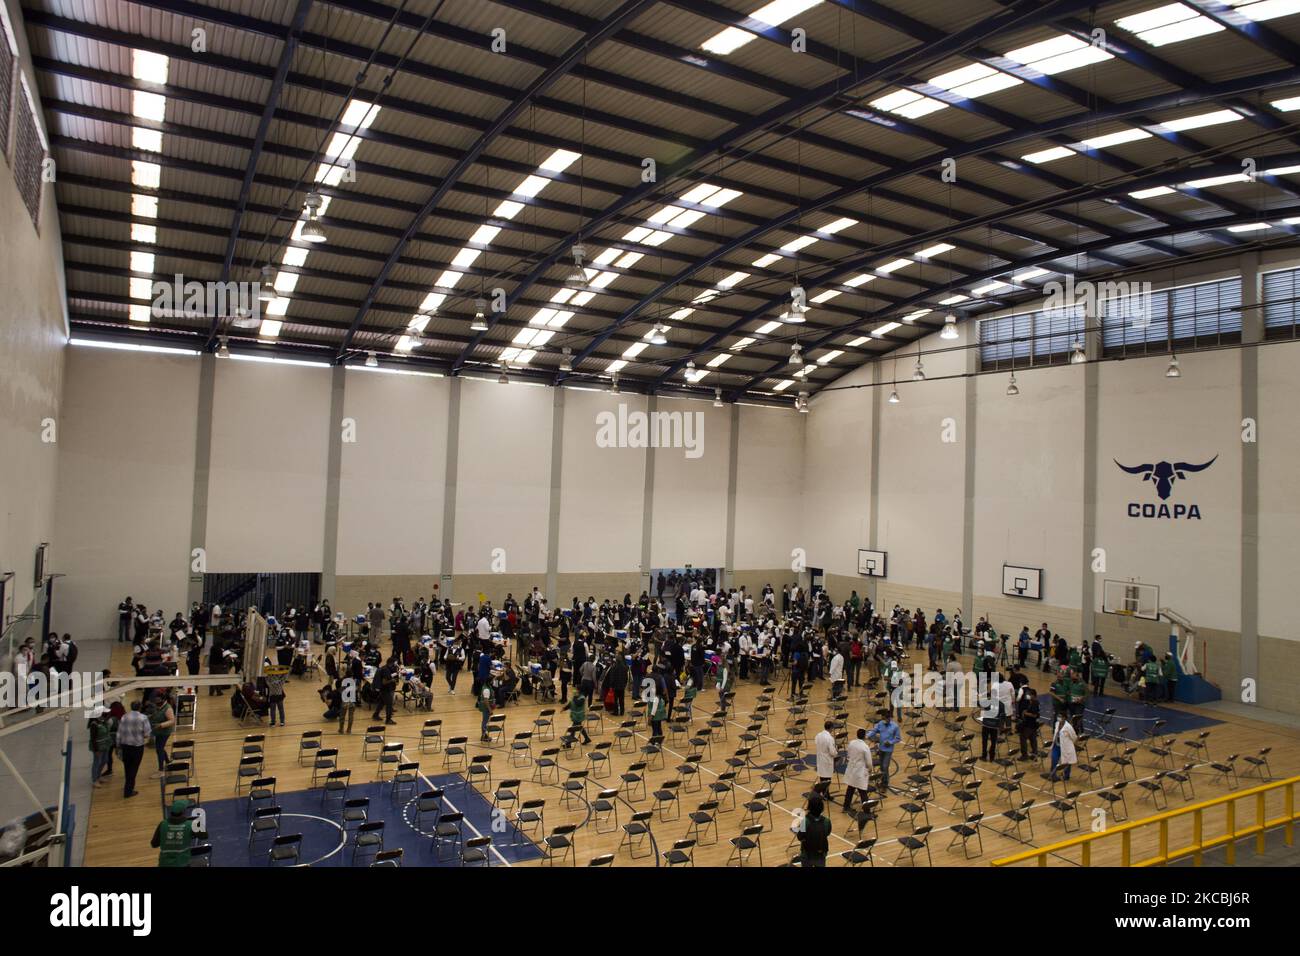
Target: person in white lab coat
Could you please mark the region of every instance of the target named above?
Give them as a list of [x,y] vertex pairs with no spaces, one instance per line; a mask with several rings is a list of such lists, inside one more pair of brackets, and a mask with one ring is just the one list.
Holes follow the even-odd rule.
[[830,786],[834,773],[834,766],[838,753],[834,738],[831,731],[833,726],[832,721],[826,721],[823,730],[815,736],[816,768],[819,780],[814,790],[824,796],[828,795]]
[[845,812],[850,812],[852,801],[856,791],[861,797],[865,808],[868,798],[872,760],[870,748],[866,742],[866,727],[858,728],[856,738],[850,741],[846,748],[847,764],[844,776],[846,791],[843,805]]
[[1077,761],[1076,747],[1077,734],[1068,719],[1058,716],[1053,733],[1051,756],[1051,765],[1050,778],[1054,783],[1057,778],[1058,767],[1064,766],[1063,779],[1069,781],[1072,767]]
[[839,698],[843,693],[845,682],[845,658],[837,648],[830,661],[828,672],[828,676],[831,682],[831,699]]

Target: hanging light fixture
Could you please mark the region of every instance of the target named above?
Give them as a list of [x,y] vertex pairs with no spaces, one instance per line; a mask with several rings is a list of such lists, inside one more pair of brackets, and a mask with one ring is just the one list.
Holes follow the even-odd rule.
[[1176,355],[1171,355],[1170,362],[1165,373],[1165,378],[1180,378],[1182,373],[1180,367],[1178,359]]
[[222,358],[230,358],[230,352],[228,342],[228,337],[222,335],[219,339],[219,346],[216,353],[217,357]]
[[714,389],[714,396],[713,407],[718,408],[724,407],[724,403],[722,400],[722,392],[720,387]]
[[808,393],[805,391],[799,393],[796,399],[796,410],[802,414],[809,414]]
[[1014,370],[1011,374],[1009,384],[1005,393],[1009,396],[1018,396],[1020,393],[1016,380]]
[[803,365],[802,349],[801,345],[797,342],[792,344],[791,352],[790,363],[796,365]]
[[803,323],[805,313],[809,311],[806,298],[806,293],[803,287],[797,283],[790,288],[791,305],[785,320],[790,323]]
[[564,347],[562,350],[562,356],[559,368],[561,372],[573,372],[572,357],[572,352],[570,347]]
[[944,325],[940,334],[940,339],[951,341],[959,338],[959,334],[957,328],[957,318],[955,314],[950,313],[945,316]]
[[693,382],[696,368],[694,361],[688,358],[684,371],[684,378],[689,382]]
[[1079,365],[1086,364],[1087,360],[1083,343],[1076,339],[1072,345],[1072,352],[1069,360],[1070,364]]
[[366,352],[365,366],[369,368],[377,368],[379,365],[376,352],[372,351]]
[[923,368],[922,361],[918,353],[918,356],[912,378],[913,382],[918,382],[925,381],[926,377]]
[[587,291],[587,275],[583,264],[586,254],[585,246],[579,243],[572,248],[572,253],[575,265],[573,270],[566,276],[565,286],[576,292]]
[[649,340],[650,344],[659,346],[667,344],[667,340],[666,334],[667,328],[660,324],[656,323],[650,335]]
[[610,393],[616,395],[620,394],[619,381],[618,373],[616,371],[612,376]]
[[497,380],[498,383],[504,385],[509,384],[509,380],[506,367],[503,363],[500,367],[500,373]]
[[275,268],[269,263],[262,267],[258,291],[258,298],[261,303],[269,303],[275,301],[277,297],[277,293],[274,287]]
[[321,195],[314,191],[307,194],[304,205],[309,218],[300,231],[300,238],[304,241],[315,243],[325,242],[327,237],[318,220],[319,211],[323,203]]
[[890,395],[888,399],[888,403],[893,404],[900,404],[901,400],[895,386],[891,391]]
[[478,332],[484,332],[488,331],[488,327],[486,317],[487,303],[485,299],[480,298],[475,301],[475,315],[470,327],[471,331]]

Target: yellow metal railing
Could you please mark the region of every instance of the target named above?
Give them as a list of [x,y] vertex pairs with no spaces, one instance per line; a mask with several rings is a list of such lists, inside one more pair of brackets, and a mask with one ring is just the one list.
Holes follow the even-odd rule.
[[[1296,811],[1295,790],[1300,781],[1300,776],[1268,783],[1141,819],[1128,821],[1101,831],[1088,833],[992,861],[994,867],[1006,866],[1036,860],[1038,866],[1047,866],[1049,857],[1078,846],[1080,850],[1080,866],[1092,866],[1093,844],[1118,838],[1120,842],[1120,866],[1144,867],[1162,865],[1190,856],[1197,866],[1201,865],[1204,851],[1224,845],[1228,865],[1236,864],[1236,842],[1254,835],[1257,854],[1265,851],[1266,832],[1282,827],[1286,845],[1293,846],[1295,825],[1300,816]],[[1136,861],[1132,859],[1134,833],[1157,827],[1159,852],[1155,855]],[[1170,848],[1170,822],[1191,816],[1192,829],[1191,842],[1175,849]],[[1224,833],[1207,839],[1204,835],[1205,813],[1220,807],[1225,808]],[[1254,824],[1237,829],[1238,801],[1254,799]],[[1266,799],[1273,791],[1282,791],[1284,810],[1281,815],[1267,820]]]

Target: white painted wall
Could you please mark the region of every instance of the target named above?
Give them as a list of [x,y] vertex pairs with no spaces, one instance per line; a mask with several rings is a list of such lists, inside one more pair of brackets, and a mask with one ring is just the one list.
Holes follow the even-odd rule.
[[1300,343],[1282,343],[1258,349],[1259,385],[1258,445],[1260,469],[1259,492],[1259,633],[1274,637],[1300,641],[1300,619],[1295,598],[1296,575],[1300,565],[1300,419],[1300,382],[1296,375],[1296,363],[1300,361]]
[[[43,187],[39,234],[21,200],[9,164],[0,162],[0,287],[5,291],[0,300],[0,572],[14,571],[5,608],[0,608],[0,628],[6,613],[22,613],[33,598],[35,552],[41,542],[51,542],[48,571],[59,571],[60,553],[55,534],[55,496],[58,444],[42,441],[43,420],[53,418],[57,429],[61,411],[64,355],[67,329],[61,236],[53,183]],[[35,82],[19,4],[5,0],[19,42],[19,65],[34,93],[39,89]]]
[[769,569],[791,567],[791,549],[808,546],[803,541],[803,525],[799,502],[803,492],[804,463],[803,450],[806,424],[811,415],[801,415],[790,407],[777,408],[741,405],[739,409],[739,433],[735,541],[733,565],[738,569]]
[[439,574],[441,565],[449,386],[447,379],[349,368],[346,373],[344,415],[355,428],[355,441],[341,443],[339,522],[337,574]]
[[[1099,368],[1099,417],[1097,546],[1105,548],[1108,571],[1103,577],[1118,581],[1131,578],[1160,586],[1160,603],[1179,612],[1200,626],[1234,631],[1240,626],[1240,356],[1234,350],[1182,356],[1183,379],[1165,379],[1166,356],[1104,363]],[[1154,484],[1120,470],[1115,460],[1130,466],[1161,461],[1202,463],[1218,456],[1211,468],[1174,483],[1167,504],[1198,504],[1201,520],[1170,520],[1131,518],[1127,513],[1128,504],[1160,503]],[[1103,591],[1099,580],[1097,595],[1099,609]]]
[[[889,385],[883,386],[877,399],[882,402],[879,467],[879,549],[889,552],[888,577],[891,583],[961,592],[962,566],[964,450],[967,439],[964,379],[941,377],[962,373],[965,353],[955,351],[924,357],[927,381],[912,382],[915,356],[899,355],[896,374],[891,361],[882,370],[882,380],[896,381],[901,404],[888,405]],[[930,335],[920,345],[921,351],[948,345]],[[952,419],[954,442],[944,441],[945,420]]]
[[274,571],[319,572],[322,568],[324,508],[329,434],[331,368],[233,360],[216,361],[207,531],[205,537],[209,572]]
[[168,616],[187,607],[197,404],[200,363],[198,356],[152,354],[73,346],[67,350],[65,404],[61,435],[56,536],[60,544],[59,570],[67,575],[56,584],[54,620],[58,628],[84,638],[115,636],[117,603],[128,595],[151,609],[161,607]]
[[857,549],[870,547],[871,446],[873,439],[873,403],[888,397],[872,387],[853,388],[873,382],[873,367],[866,367],[846,375],[836,383],[840,390],[821,393],[813,398],[805,427],[801,533],[810,566],[823,568],[827,574],[857,575]]
[[547,388],[465,378],[461,391],[454,569],[458,573],[487,573],[492,571],[492,551],[499,548],[505,549],[506,573],[545,572],[549,518],[553,391]]
[[703,451],[698,458],[688,458],[684,449],[657,448],[655,458],[654,506],[650,567],[680,567],[688,563],[698,567],[724,567],[725,556],[727,504],[730,452],[730,407],[715,409],[709,401],[660,398],[657,411],[703,414]]
[[645,396],[573,389],[564,390],[565,411],[563,437],[558,562],[558,573],[589,572],[638,571],[641,560],[646,452],[644,448],[599,447],[597,443],[597,416],[603,412],[618,413],[619,404],[625,405],[629,413],[646,411]]
[[[972,588],[975,596],[1001,595],[1003,563],[1044,569],[1042,603],[1061,607],[1080,608],[1082,591],[1080,565],[1083,517],[1083,369],[1075,365],[1019,373],[1020,396],[1007,396],[1008,376],[990,375],[976,378],[976,460],[974,514],[975,543]],[[1035,616],[1031,602],[1025,613]]]

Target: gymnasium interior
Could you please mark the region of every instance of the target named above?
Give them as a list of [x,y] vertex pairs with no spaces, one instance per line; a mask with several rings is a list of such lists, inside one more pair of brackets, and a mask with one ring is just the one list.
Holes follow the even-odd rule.
[[1300,635],[1293,589],[1300,563],[1300,0],[2,0],[0,112],[0,868],[158,868],[213,869],[879,869],[968,868],[988,887],[1041,868],[1248,869],[1294,865],[1300,756]]

